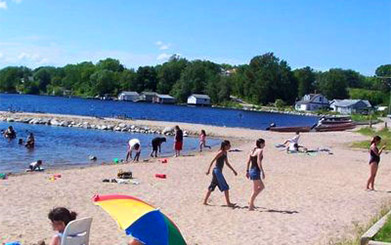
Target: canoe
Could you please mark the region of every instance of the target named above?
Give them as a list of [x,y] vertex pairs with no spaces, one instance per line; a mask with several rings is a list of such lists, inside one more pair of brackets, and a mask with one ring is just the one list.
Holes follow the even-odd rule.
[[267,129],[274,132],[309,132],[311,129],[311,127],[307,126],[296,126],[294,127],[271,127]]
[[314,128],[317,132],[321,132],[336,131],[342,131],[350,129],[353,129],[357,126],[353,123],[343,123],[339,124],[328,124],[324,125],[324,124],[317,126]]

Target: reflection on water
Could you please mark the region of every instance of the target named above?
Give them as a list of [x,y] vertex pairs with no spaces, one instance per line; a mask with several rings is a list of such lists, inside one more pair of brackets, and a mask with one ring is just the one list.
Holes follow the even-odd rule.
[[[43,160],[45,167],[56,166],[95,164],[103,162],[110,162],[115,158],[124,159],[126,155],[127,145],[128,140],[132,138],[136,138],[140,139],[142,146],[142,153],[141,158],[149,157],[151,149],[151,140],[158,135],[148,134],[138,134],[119,132],[73,128],[56,127],[52,126],[0,122],[0,129],[5,129],[12,124],[17,133],[17,139],[11,141],[1,137],[0,140],[0,172],[10,172],[23,171],[27,168],[29,163],[39,159]],[[33,132],[35,137],[35,149],[29,150],[22,145],[18,145],[18,139],[23,138],[24,142],[30,132]],[[198,138],[186,137],[184,144],[184,152],[194,151],[198,149]],[[162,144],[162,155],[172,155],[173,137],[167,137],[167,142]],[[209,139],[208,143],[213,146],[217,145],[221,141],[214,139]],[[93,155],[97,157],[98,161],[94,163],[89,160],[89,155]]]

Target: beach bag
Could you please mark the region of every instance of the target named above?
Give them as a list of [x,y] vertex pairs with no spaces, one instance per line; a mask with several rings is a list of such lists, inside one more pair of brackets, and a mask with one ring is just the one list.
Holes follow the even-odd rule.
[[132,179],[132,172],[130,171],[122,171],[121,168],[118,172],[117,177],[120,179]]

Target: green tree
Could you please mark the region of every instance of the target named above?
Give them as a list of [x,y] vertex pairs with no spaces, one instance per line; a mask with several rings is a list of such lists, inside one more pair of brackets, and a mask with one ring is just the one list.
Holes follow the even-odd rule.
[[323,95],[324,95],[329,99],[344,99],[348,98],[348,82],[347,78],[342,69],[330,69],[329,71],[325,72],[322,73],[318,75],[318,86]]
[[107,59],[101,60],[96,64],[96,68],[99,70],[108,70],[114,72],[121,72],[124,70],[124,66],[118,61],[120,60],[109,58],[105,58]]
[[315,73],[314,73],[313,69],[307,66],[303,68],[294,70],[293,74],[297,81],[298,85],[298,97],[302,97],[306,94],[308,94],[312,92],[314,88],[314,86],[313,85],[316,79]]
[[112,95],[114,95],[115,89],[116,87],[114,82],[114,72],[109,70],[99,70],[94,73],[90,77],[92,85],[92,93],[95,95],[103,96],[107,94]]
[[159,67],[157,69],[157,81],[158,79],[157,88],[157,92],[160,93],[165,94],[169,93],[176,82],[180,79],[181,75],[181,74],[186,67],[188,63],[187,59],[180,58],[177,56],[173,56],[168,60],[170,61],[166,62]]
[[297,96],[297,82],[291,70],[286,61],[282,60],[280,62],[279,58],[275,57],[273,53],[267,53],[263,55],[254,57],[250,62],[249,68],[249,72],[247,72],[247,78],[251,83],[248,93],[248,96],[252,102],[263,104],[272,103],[277,99],[281,99],[288,102],[293,103]]

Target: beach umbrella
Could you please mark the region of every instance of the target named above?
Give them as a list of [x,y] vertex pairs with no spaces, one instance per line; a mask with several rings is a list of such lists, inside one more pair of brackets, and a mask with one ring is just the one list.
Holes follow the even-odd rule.
[[102,208],[115,220],[116,220],[121,229],[125,230],[126,234],[135,238],[147,245],[181,245],[186,243],[178,228],[170,219],[157,209],[145,202],[137,198],[131,196],[114,194],[112,195],[95,195],[93,198],[93,202]]

